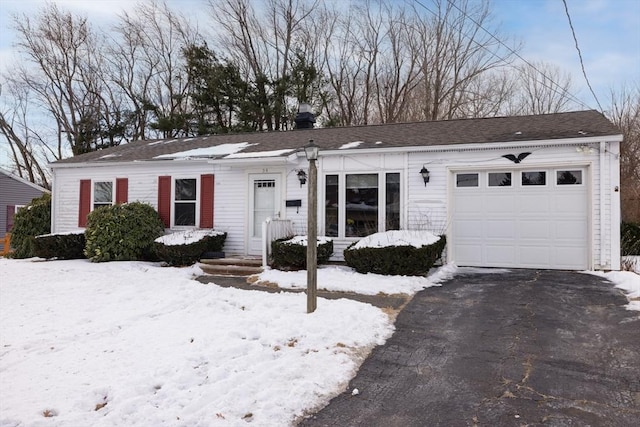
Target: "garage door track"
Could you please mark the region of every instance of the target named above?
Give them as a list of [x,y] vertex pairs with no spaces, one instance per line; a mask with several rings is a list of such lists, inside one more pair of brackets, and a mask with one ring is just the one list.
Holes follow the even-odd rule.
[[[625,310],[626,297],[609,282],[596,276],[570,272],[523,270],[482,272],[471,269],[461,269],[461,273],[442,286],[421,290],[398,316],[395,333],[384,346],[376,348],[365,362],[345,393],[338,396],[323,410],[300,423],[305,426],[640,426],[640,313]],[[360,394],[351,394],[356,387]]]

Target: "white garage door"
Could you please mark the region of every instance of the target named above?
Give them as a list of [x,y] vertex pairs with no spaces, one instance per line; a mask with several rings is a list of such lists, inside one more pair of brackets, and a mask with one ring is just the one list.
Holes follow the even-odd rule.
[[588,268],[589,227],[588,190],[586,168],[559,168],[555,169],[475,171],[455,172],[453,179],[452,234],[452,259],[458,266],[475,266],[582,270]]

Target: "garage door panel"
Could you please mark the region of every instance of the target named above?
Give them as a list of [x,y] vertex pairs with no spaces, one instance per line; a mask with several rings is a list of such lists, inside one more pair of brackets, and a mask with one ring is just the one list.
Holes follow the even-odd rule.
[[516,233],[517,227],[517,222],[512,218],[510,219],[500,219],[486,220],[484,224],[484,235],[487,239],[498,238],[496,239],[505,238],[509,239]]
[[487,199],[484,199],[486,207],[484,211],[490,214],[494,214],[511,216],[510,214],[514,211],[515,205],[515,199],[512,194],[498,193],[500,194],[492,194],[490,198],[490,204]]
[[525,194],[518,194],[518,202],[519,207],[518,212],[523,215],[527,215],[529,216],[533,215],[548,214],[550,210],[550,203],[547,197],[542,194],[533,193]]
[[465,236],[465,239],[481,239],[483,235],[482,231],[483,227],[482,222],[476,219],[469,220],[461,220],[457,221],[456,228],[456,234],[461,236]]
[[[552,182],[540,187],[522,186],[517,181],[513,187],[481,187],[461,189],[453,188],[452,225],[452,249],[453,261],[459,265],[505,267],[573,269],[587,269],[589,264],[589,234],[588,185],[572,186],[559,186]],[[547,168],[551,176],[555,176],[555,168]],[[482,171],[480,179],[485,182],[487,173]]]
[[529,219],[523,219],[519,221],[519,232],[518,237],[521,239],[526,239],[537,240],[541,239],[546,240],[551,237],[550,229],[551,231],[551,226],[550,222],[545,220]]

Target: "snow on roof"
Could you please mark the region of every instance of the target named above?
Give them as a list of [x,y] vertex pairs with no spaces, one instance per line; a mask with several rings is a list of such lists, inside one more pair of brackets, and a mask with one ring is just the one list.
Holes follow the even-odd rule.
[[243,143],[228,144],[224,144],[216,146],[193,149],[174,153],[160,155],[153,158],[157,159],[175,159],[197,157],[203,157],[224,156],[236,153],[256,144],[251,144],[247,142],[241,142]]
[[395,230],[393,231],[381,232],[370,235],[360,240],[354,247],[356,249],[368,247],[369,248],[379,248],[391,246],[413,246],[418,248],[432,244],[438,241],[441,238],[430,232],[421,230]]
[[271,157],[275,157],[283,155],[295,150],[296,150],[295,148],[277,150],[256,152],[244,153],[234,153],[224,157],[228,159],[239,158],[248,158]]
[[339,147],[340,150],[345,149],[347,149],[356,148],[362,144],[364,144],[364,141],[353,141],[355,142],[346,143]]

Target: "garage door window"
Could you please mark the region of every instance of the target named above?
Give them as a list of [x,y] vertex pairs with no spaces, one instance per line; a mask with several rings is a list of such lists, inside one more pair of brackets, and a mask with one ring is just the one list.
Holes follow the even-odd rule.
[[522,172],[522,186],[542,186],[546,185],[546,171],[533,171],[531,172]]
[[578,170],[566,170],[564,171],[557,171],[557,185],[582,185],[582,171]]
[[500,172],[496,173],[488,173],[488,185],[491,187],[510,187],[512,184],[512,177],[510,172]]
[[479,187],[479,179],[477,173],[460,173],[456,175],[456,187]]

